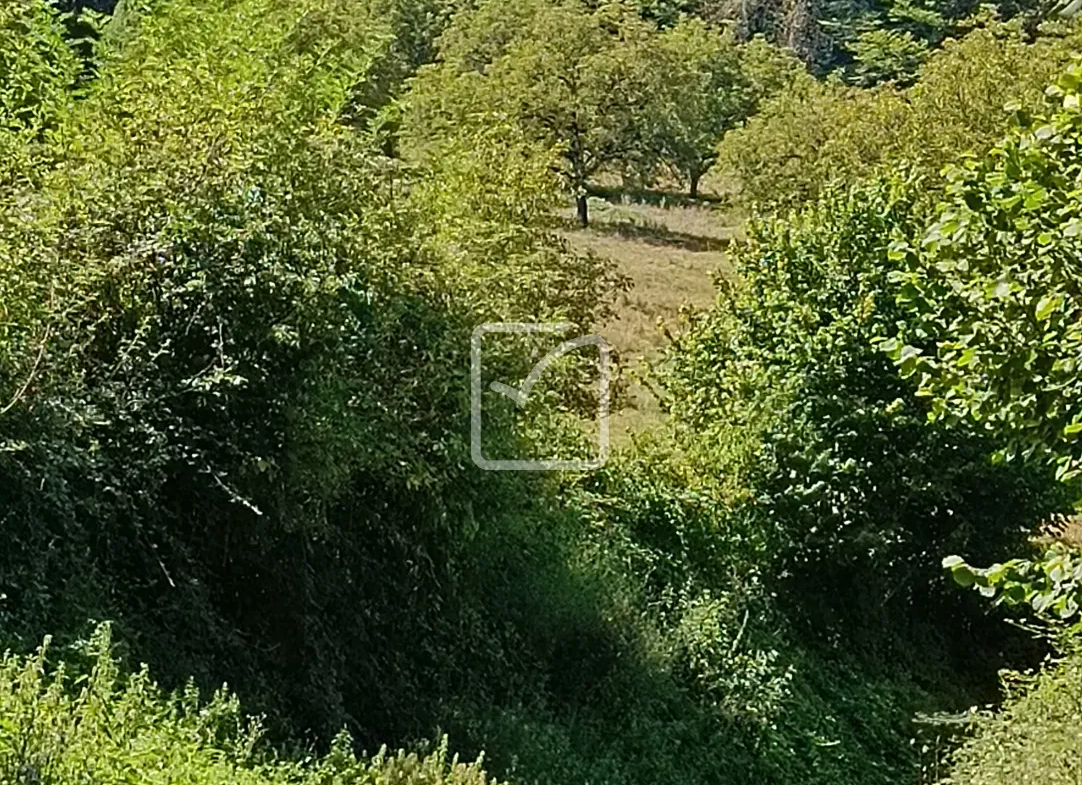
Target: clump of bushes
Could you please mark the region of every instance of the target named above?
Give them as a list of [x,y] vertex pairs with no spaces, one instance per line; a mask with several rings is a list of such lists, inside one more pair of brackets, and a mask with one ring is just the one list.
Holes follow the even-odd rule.
[[916,384],[902,379],[875,342],[900,319],[890,277],[898,263],[887,254],[891,236],[918,231],[928,206],[919,177],[831,191],[802,210],[751,224],[749,242],[734,254],[739,281],[724,284],[716,309],[694,319],[658,369],[681,440],[719,474],[736,475],[747,494],[735,507],[753,520],[746,530],[760,532],[775,570],[799,594],[804,609],[818,607],[819,620],[853,631],[873,627],[893,611],[910,620],[936,617],[941,637],[958,621],[939,584],[938,560],[953,548],[970,547],[1000,555],[1021,542],[1022,533],[1062,502],[1050,473],[989,463],[1000,442],[975,428],[927,422],[927,405],[915,396]]
[[[166,684],[193,677],[206,686],[228,678],[279,735],[328,735],[347,723],[364,742],[424,735],[436,724],[432,694],[502,681],[517,631],[496,630],[491,598],[472,594],[470,535],[481,522],[500,520],[511,499],[530,495],[509,480],[471,470],[468,439],[469,335],[477,322],[499,319],[592,321],[610,273],[605,261],[574,254],[541,225],[557,197],[545,156],[522,155],[515,138],[494,134],[428,168],[408,169],[386,155],[363,89],[394,57],[388,28],[367,6],[328,0],[286,4],[247,0],[132,8],[122,36],[101,39],[94,78],[64,93],[65,82],[32,100],[61,107],[24,134],[15,120],[0,128],[0,138],[23,151],[0,199],[0,501],[5,511],[0,569],[0,637],[24,651],[49,630],[66,639],[77,636],[88,618],[114,618],[137,653]],[[532,366],[525,350],[485,358],[512,378]],[[44,3],[34,6],[44,43],[62,45],[55,16]],[[483,659],[473,645],[480,639],[498,641]],[[44,70],[27,54],[29,72]],[[494,167],[511,150],[521,155]]]
[[1082,708],[1082,654],[1072,651],[1058,661],[1049,664],[1036,676],[1011,675],[1007,678],[1005,704],[1001,711],[975,713],[971,718],[972,736],[950,758],[951,772],[943,782],[947,785],[1012,785],[1029,782],[1045,785],[1067,785],[1078,781],[1080,761],[1082,757],[1082,736],[1079,732],[1079,713]]
[[[920,233],[897,236],[888,253],[898,268],[890,276],[903,317],[880,345],[927,402],[929,422],[962,424],[996,434],[1002,445],[994,457],[1002,465],[1036,464],[1061,479],[1065,499],[1077,502],[1080,475],[1078,385],[1079,239],[1082,234],[1078,208],[1079,152],[1082,142],[1082,71],[1076,63],[1047,90],[1049,103],[1044,111],[1022,114],[1016,127],[984,157],[967,160],[948,170],[946,196]],[[1051,628],[1064,655],[1046,663],[1037,676],[1013,674],[1006,681],[1006,701],[999,711],[972,712],[970,736],[950,757],[950,774],[944,782],[971,785],[1030,782],[1052,785],[1078,781],[1080,742],[1078,722],[1082,698],[1082,661],[1078,646],[1079,577],[1078,550],[1070,541],[1044,538],[1031,543],[1046,550],[1035,558],[1017,558],[976,569],[954,554],[943,561],[956,582],[1004,605],[1028,609]]]
[[113,650],[109,625],[101,625],[83,646],[79,658],[83,673],[53,663],[48,641],[35,654],[22,656],[6,653],[0,661],[0,781],[12,784],[106,782],[181,782],[196,785],[227,782],[241,785],[327,785],[345,783],[381,785],[486,785],[490,782],[481,765],[448,758],[446,737],[436,749],[426,754],[381,751],[373,758],[357,758],[348,734],[339,734],[326,756],[297,762],[279,760],[263,745],[259,721],[241,714],[238,699],[223,687],[207,702],[201,701],[198,690],[191,685],[181,693],[165,694],[151,679],[147,668],[124,676]]

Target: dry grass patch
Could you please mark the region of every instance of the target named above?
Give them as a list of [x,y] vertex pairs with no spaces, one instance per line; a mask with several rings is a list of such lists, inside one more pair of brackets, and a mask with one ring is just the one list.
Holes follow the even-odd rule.
[[[591,200],[591,227],[584,229],[573,226],[571,211],[564,216],[569,222],[563,236],[576,248],[612,259],[631,283],[629,290],[616,296],[615,317],[596,327],[618,352],[622,369],[634,368],[641,358],[654,356],[666,343],[660,325],[676,325],[683,308],[709,308],[715,300],[713,278],[730,272],[724,248],[739,231],[739,225],[722,212],[705,207],[618,203]],[[632,385],[624,408],[613,416],[613,438],[618,442],[627,438],[628,431],[634,432],[657,422],[662,413],[654,396],[637,383]]]

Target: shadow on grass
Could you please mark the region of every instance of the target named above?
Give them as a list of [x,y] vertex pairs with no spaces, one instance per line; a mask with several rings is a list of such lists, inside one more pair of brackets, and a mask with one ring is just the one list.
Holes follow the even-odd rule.
[[731,242],[731,238],[708,237],[672,230],[660,225],[645,225],[627,222],[615,222],[609,223],[598,221],[590,224],[590,229],[599,234],[614,236],[638,241],[649,245],[680,248],[692,252],[724,251]]
[[639,190],[628,188],[589,186],[587,195],[618,204],[627,201],[664,207],[695,207],[714,206],[725,204],[727,200],[723,197],[707,194],[702,194],[694,198],[683,192],[659,190]]
[[[712,237],[674,230],[652,221],[639,222],[627,219],[614,219],[604,214],[593,216],[588,228],[594,234],[633,240],[647,245],[680,249],[692,252],[715,252],[724,251],[733,240],[729,237]],[[580,231],[584,228],[577,220],[566,218],[558,220],[559,227],[567,231]]]

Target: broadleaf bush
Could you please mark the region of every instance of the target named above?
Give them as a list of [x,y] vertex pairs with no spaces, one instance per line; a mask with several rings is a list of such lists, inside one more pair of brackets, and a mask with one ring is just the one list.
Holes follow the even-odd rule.
[[48,641],[33,655],[17,656],[7,652],[0,661],[0,780],[12,783],[65,782],[185,782],[193,785],[227,782],[243,785],[361,783],[378,785],[486,785],[490,782],[479,762],[462,763],[448,756],[446,738],[429,754],[381,751],[373,758],[357,758],[347,734],[337,735],[327,756],[298,763],[279,760],[266,748],[258,720],[242,716],[236,697],[223,688],[205,702],[192,684],[180,693],[166,694],[152,681],[146,667],[125,677],[114,652],[108,625],[99,626],[86,643],[87,671],[75,678],[66,667],[53,665]]

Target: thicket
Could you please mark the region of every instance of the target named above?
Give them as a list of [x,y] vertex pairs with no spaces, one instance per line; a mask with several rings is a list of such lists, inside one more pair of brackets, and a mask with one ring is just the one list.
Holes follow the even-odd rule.
[[[976,569],[956,555],[943,561],[956,581],[1006,605],[1028,605],[1046,623],[1074,622],[1079,609],[1079,561],[1075,544],[1058,541],[1036,558],[994,559],[985,547],[1013,556],[1030,551],[1034,524],[1051,512],[1078,504],[1076,373],[1080,71],[1074,65],[1046,91],[1051,107],[1016,111],[1013,128],[983,156],[965,157],[930,189],[892,162],[893,176],[825,192],[798,212],[753,228],[739,283],[678,342],[668,361],[674,412],[698,438],[705,432],[731,466],[732,424],[766,435],[766,451],[739,454],[735,466],[747,465],[753,511],[767,500],[775,525],[793,522],[830,545],[817,554],[810,536],[813,585],[854,593],[838,580],[832,561],[857,575],[862,560],[874,569],[860,584],[892,596],[912,544],[931,542],[993,566]],[[1009,690],[1007,707],[1000,713],[972,717],[972,735],[951,758],[950,782],[1056,782],[1073,777],[1077,623],[1060,634],[1069,653],[1021,690]],[[911,563],[920,581],[931,580],[928,551]],[[926,596],[913,606],[925,614],[942,612],[943,605]],[[821,497],[826,502],[809,520],[792,514]],[[892,503],[859,526],[880,493]],[[938,541],[933,527],[939,518],[950,538]],[[981,643],[973,628],[965,630],[967,648]],[[853,477],[867,480],[866,492],[854,494]],[[910,511],[922,529],[901,527]],[[847,548],[846,530],[857,534],[856,549]],[[871,458],[852,448],[874,445]],[[748,406],[765,399],[764,411]]]
[[[981,429],[927,422],[928,405],[916,397],[916,385],[901,378],[875,341],[900,318],[889,276],[897,269],[886,253],[892,236],[917,230],[923,220],[926,191],[918,177],[838,190],[798,212],[752,224],[749,242],[735,254],[737,283],[723,283],[717,308],[691,321],[659,369],[682,445],[697,456],[704,469],[740,489],[732,511],[765,540],[760,565],[790,609],[824,638],[884,661],[912,656],[958,666],[973,647],[987,648],[985,663],[992,667],[1000,632],[982,623],[941,581],[938,562],[945,553],[969,549],[993,560],[1021,546],[1024,533],[1066,502],[1051,473],[1029,467],[992,465],[990,460],[1003,443]],[[959,647],[959,630],[966,630],[967,642]]]
[[[1028,462],[1053,466],[1078,501],[1078,419],[1076,386],[1079,231],[1079,153],[1082,148],[1081,71],[1076,63],[1049,88],[1047,109],[1024,119],[986,158],[966,161],[949,173],[947,195],[925,232],[912,238],[898,237],[890,251],[902,268],[892,276],[905,317],[882,346],[930,404],[929,420],[972,423],[1006,439],[997,460],[1006,465]],[[956,555],[944,561],[957,581],[1007,605],[1027,606],[1055,631],[1066,654],[1033,679],[1014,678],[1004,711],[976,722],[973,736],[954,756],[950,782],[1063,782],[1076,776],[1078,689],[1079,575],[1077,542],[1046,540],[1036,556],[974,569]]]
[[[478,570],[494,555],[473,553],[471,538],[535,491],[468,471],[468,337],[477,321],[494,318],[591,320],[610,275],[601,261],[576,255],[535,225],[554,197],[546,157],[514,157],[515,139],[504,137],[440,160],[439,168],[406,172],[385,156],[358,86],[395,60],[390,30],[352,4],[164,4],[126,17],[129,32],[118,49],[103,38],[97,77],[80,93],[62,93],[57,110],[35,134],[18,123],[5,139],[25,152],[4,194],[2,251],[4,319],[0,334],[4,531],[0,623],[5,643],[26,648],[51,629],[64,641],[93,618],[114,618],[127,646],[169,684],[193,675],[203,685],[232,681],[252,711],[268,711],[276,733],[327,737],[348,724],[362,742],[427,734],[433,726],[437,692],[486,694],[519,660],[499,648],[522,634],[487,604]],[[523,353],[490,358],[512,378],[530,364]],[[36,17],[49,33],[59,23],[42,7]]]

